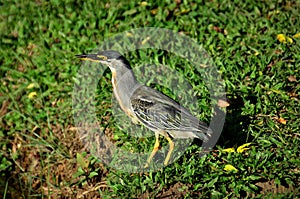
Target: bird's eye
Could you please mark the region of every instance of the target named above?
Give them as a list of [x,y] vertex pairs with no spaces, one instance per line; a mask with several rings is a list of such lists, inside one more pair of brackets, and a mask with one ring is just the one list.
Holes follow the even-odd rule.
[[98,55],[96,56],[102,60],[106,61],[107,59],[107,57],[102,55]]

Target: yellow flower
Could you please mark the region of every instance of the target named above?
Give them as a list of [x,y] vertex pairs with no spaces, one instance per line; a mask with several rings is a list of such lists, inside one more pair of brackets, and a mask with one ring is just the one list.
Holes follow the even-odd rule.
[[282,124],[286,125],[287,121],[288,120],[284,120],[286,119],[280,117],[280,118],[277,119],[278,122]]
[[277,36],[277,40],[282,43],[286,43],[286,39],[284,34],[278,34]]
[[300,37],[300,33],[298,33],[293,36],[295,38],[296,38]]
[[31,83],[25,88],[30,89],[35,87],[35,84],[33,83]]
[[237,169],[233,166],[229,164],[227,164],[226,166],[225,164],[224,170],[227,171],[238,171],[238,169]]
[[226,152],[230,153],[235,152],[235,149],[233,148],[229,148],[222,150],[222,152]]
[[148,2],[144,1],[140,3],[140,6],[147,6],[148,4]]
[[288,42],[292,44],[293,42],[292,38],[288,37],[286,37]]
[[133,34],[128,32],[126,32],[126,36],[131,37],[133,37]]
[[37,93],[36,92],[32,92],[28,94],[28,98],[31,99],[36,96],[37,96]]
[[283,34],[278,34],[277,36],[277,40],[282,43],[288,43],[286,42],[292,43],[293,43],[293,42],[292,38],[288,37]]
[[238,153],[243,153],[245,151],[251,149],[249,148],[245,148],[248,147],[250,144],[251,146],[251,143],[248,143],[244,144],[238,147],[237,150]]

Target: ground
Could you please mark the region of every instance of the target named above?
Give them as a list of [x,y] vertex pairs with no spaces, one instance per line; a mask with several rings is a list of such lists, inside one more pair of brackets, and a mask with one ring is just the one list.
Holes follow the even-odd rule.
[[[257,2],[225,1],[145,1],[128,3],[111,1],[84,2],[80,1],[36,1],[24,2],[4,1],[0,3],[1,30],[0,73],[0,193],[3,198],[207,198],[300,198],[299,148],[300,144],[299,133],[299,99],[300,90],[299,23],[300,3],[296,1],[263,1]],[[218,101],[210,98],[209,87],[193,63],[173,52],[152,48],[137,49],[124,54],[138,75],[138,80],[168,95],[176,100],[182,100],[184,105],[197,117],[207,123],[216,110],[211,110],[210,103],[215,103],[226,115],[224,127],[216,145],[204,156],[200,157],[202,141],[194,140],[188,149],[172,164],[155,171],[132,173],[116,169],[99,160],[89,149],[89,145],[84,141],[81,126],[76,123],[76,114],[82,105],[95,107],[95,113],[86,111],[88,116],[95,116],[97,124],[112,144],[123,150],[133,152],[149,152],[155,141],[154,137],[133,137],[126,128],[142,129],[134,126],[121,112],[116,111],[112,98],[111,72],[103,67],[98,72],[92,64],[83,75],[79,72],[85,65],[74,55],[91,52],[113,36],[128,31],[123,39],[108,45],[122,46],[132,39],[131,30],[144,27],[166,28],[188,37],[203,47],[211,58],[223,81],[217,82],[224,86],[224,98]],[[99,72],[104,72],[94,85],[95,89],[89,94],[84,94],[90,87],[78,87],[83,80],[92,83]],[[164,38],[154,40],[139,34],[140,44],[160,44]],[[193,47],[183,45],[179,39],[174,37],[173,47],[185,51]],[[176,75],[164,74],[161,64],[169,67]],[[196,108],[185,98],[195,96]],[[211,72],[205,63],[199,63],[203,71]],[[161,137],[163,147],[169,143]],[[110,154],[113,149],[105,148],[106,154]],[[189,83],[191,90],[184,86],[185,81]],[[155,71],[146,71],[153,65]],[[193,56],[189,53],[185,58]]]

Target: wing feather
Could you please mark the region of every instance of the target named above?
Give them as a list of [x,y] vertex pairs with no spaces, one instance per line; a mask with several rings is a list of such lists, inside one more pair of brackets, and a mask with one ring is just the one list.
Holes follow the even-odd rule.
[[174,137],[192,137],[190,132],[192,132],[193,137],[196,137],[205,141],[206,141],[211,134],[212,133],[209,127],[204,123],[200,121],[195,117],[187,110],[181,106],[175,101],[167,96],[149,87],[145,86],[142,86],[136,90],[131,97],[131,103],[132,109],[135,114],[139,120],[141,120],[144,125],[154,131],[160,130],[165,131],[169,133]]

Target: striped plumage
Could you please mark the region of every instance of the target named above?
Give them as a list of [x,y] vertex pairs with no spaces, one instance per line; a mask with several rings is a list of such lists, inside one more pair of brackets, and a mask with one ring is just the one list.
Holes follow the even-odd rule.
[[131,108],[138,119],[147,127],[153,131],[165,131],[174,138],[197,138],[202,140],[206,142],[213,132],[208,128],[206,124],[200,121],[195,117],[187,110],[181,106],[175,101],[167,96],[151,88],[146,86],[141,86],[134,92],[130,99],[131,101]]

